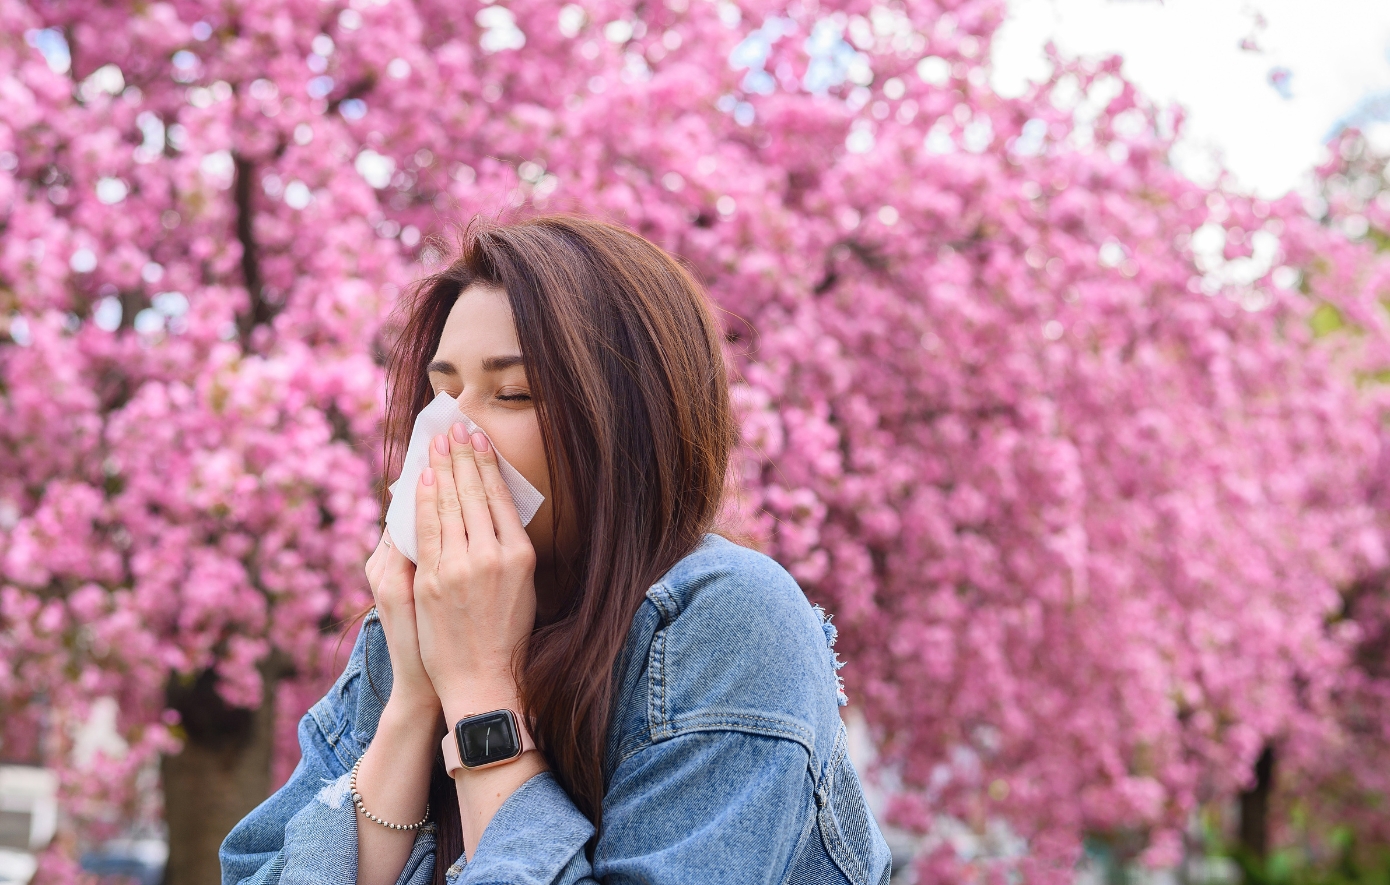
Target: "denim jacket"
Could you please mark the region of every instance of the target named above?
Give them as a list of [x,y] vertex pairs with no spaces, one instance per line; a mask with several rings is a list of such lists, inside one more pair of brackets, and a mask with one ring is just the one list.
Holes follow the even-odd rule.
[[[866,804],[856,772],[847,756],[832,629],[787,572],[768,557],[712,534],[647,591],[616,665],[617,690],[607,743],[602,828],[591,854],[585,847],[595,830],[548,771],[530,778],[501,806],[468,860],[460,856],[445,874],[451,885],[588,885],[623,882],[681,885],[687,883],[886,885],[890,875],[890,852]],[[298,723],[302,757],[287,783],[238,823],[220,847],[223,884],[352,885],[357,875],[357,817],[348,793],[349,770],[371,741],[390,689],[391,675],[384,633],[374,611],[367,616],[342,676]],[[428,885],[433,875],[435,840],[432,824],[421,829],[397,885]]]

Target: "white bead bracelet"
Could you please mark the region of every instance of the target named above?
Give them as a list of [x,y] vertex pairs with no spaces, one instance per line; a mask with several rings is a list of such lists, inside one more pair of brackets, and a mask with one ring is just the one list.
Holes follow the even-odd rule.
[[429,806],[427,801],[424,817],[416,823],[405,825],[391,823],[377,817],[365,808],[361,794],[357,791],[356,780],[357,774],[363,758],[359,757],[351,770],[350,787],[350,794],[358,811],[370,820],[387,828],[395,830],[405,831],[418,829],[428,821],[429,815]]

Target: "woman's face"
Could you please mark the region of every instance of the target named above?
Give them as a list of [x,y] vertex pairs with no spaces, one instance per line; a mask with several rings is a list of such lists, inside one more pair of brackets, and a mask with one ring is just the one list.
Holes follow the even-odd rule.
[[[555,543],[551,531],[553,497],[540,429],[507,296],[501,288],[475,283],[462,292],[448,315],[437,350],[427,370],[434,395],[444,392],[457,399],[460,409],[484,430],[499,451],[546,499],[526,528],[537,555],[538,593],[544,594],[544,574],[555,559]],[[574,520],[570,515],[560,523],[560,543],[563,547],[575,534]]]

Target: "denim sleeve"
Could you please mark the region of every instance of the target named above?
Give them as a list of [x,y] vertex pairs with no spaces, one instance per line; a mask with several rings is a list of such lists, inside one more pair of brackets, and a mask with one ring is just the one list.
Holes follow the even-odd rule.
[[[288,782],[238,823],[224,841],[219,852],[223,885],[355,885],[357,873],[357,816],[347,788],[350,776],[329,746],[313,717],[305,714],[298,727],[302,757]],[[433,874],[434,835],[431,824],[417,832],[414,845],[397,885],[428,885]]]
[[810,820],[812,790],[806,749],[795,741],[731,730],[692,732],[642,748],[618,765],[605,798],[603,827],[591,864],[583,850],[594,829],[548,772],[532,778],[507,800],[484,832],[471,862],[457,862],[448,878],[457,885],[584,885],[638,882],[650,885],[706,885],[714,882],[781,883]]

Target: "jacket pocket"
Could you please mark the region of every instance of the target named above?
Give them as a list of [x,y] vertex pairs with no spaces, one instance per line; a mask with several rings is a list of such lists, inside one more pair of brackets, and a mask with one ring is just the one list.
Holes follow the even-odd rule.
[[816,789],[817,821],[824,847],[835,865],[852,885],[877,885],[888,880],[891,870],[891,860],[887,847],[869,809],[859,780],[847,753],[847,732],[842,722],[824,773]]

